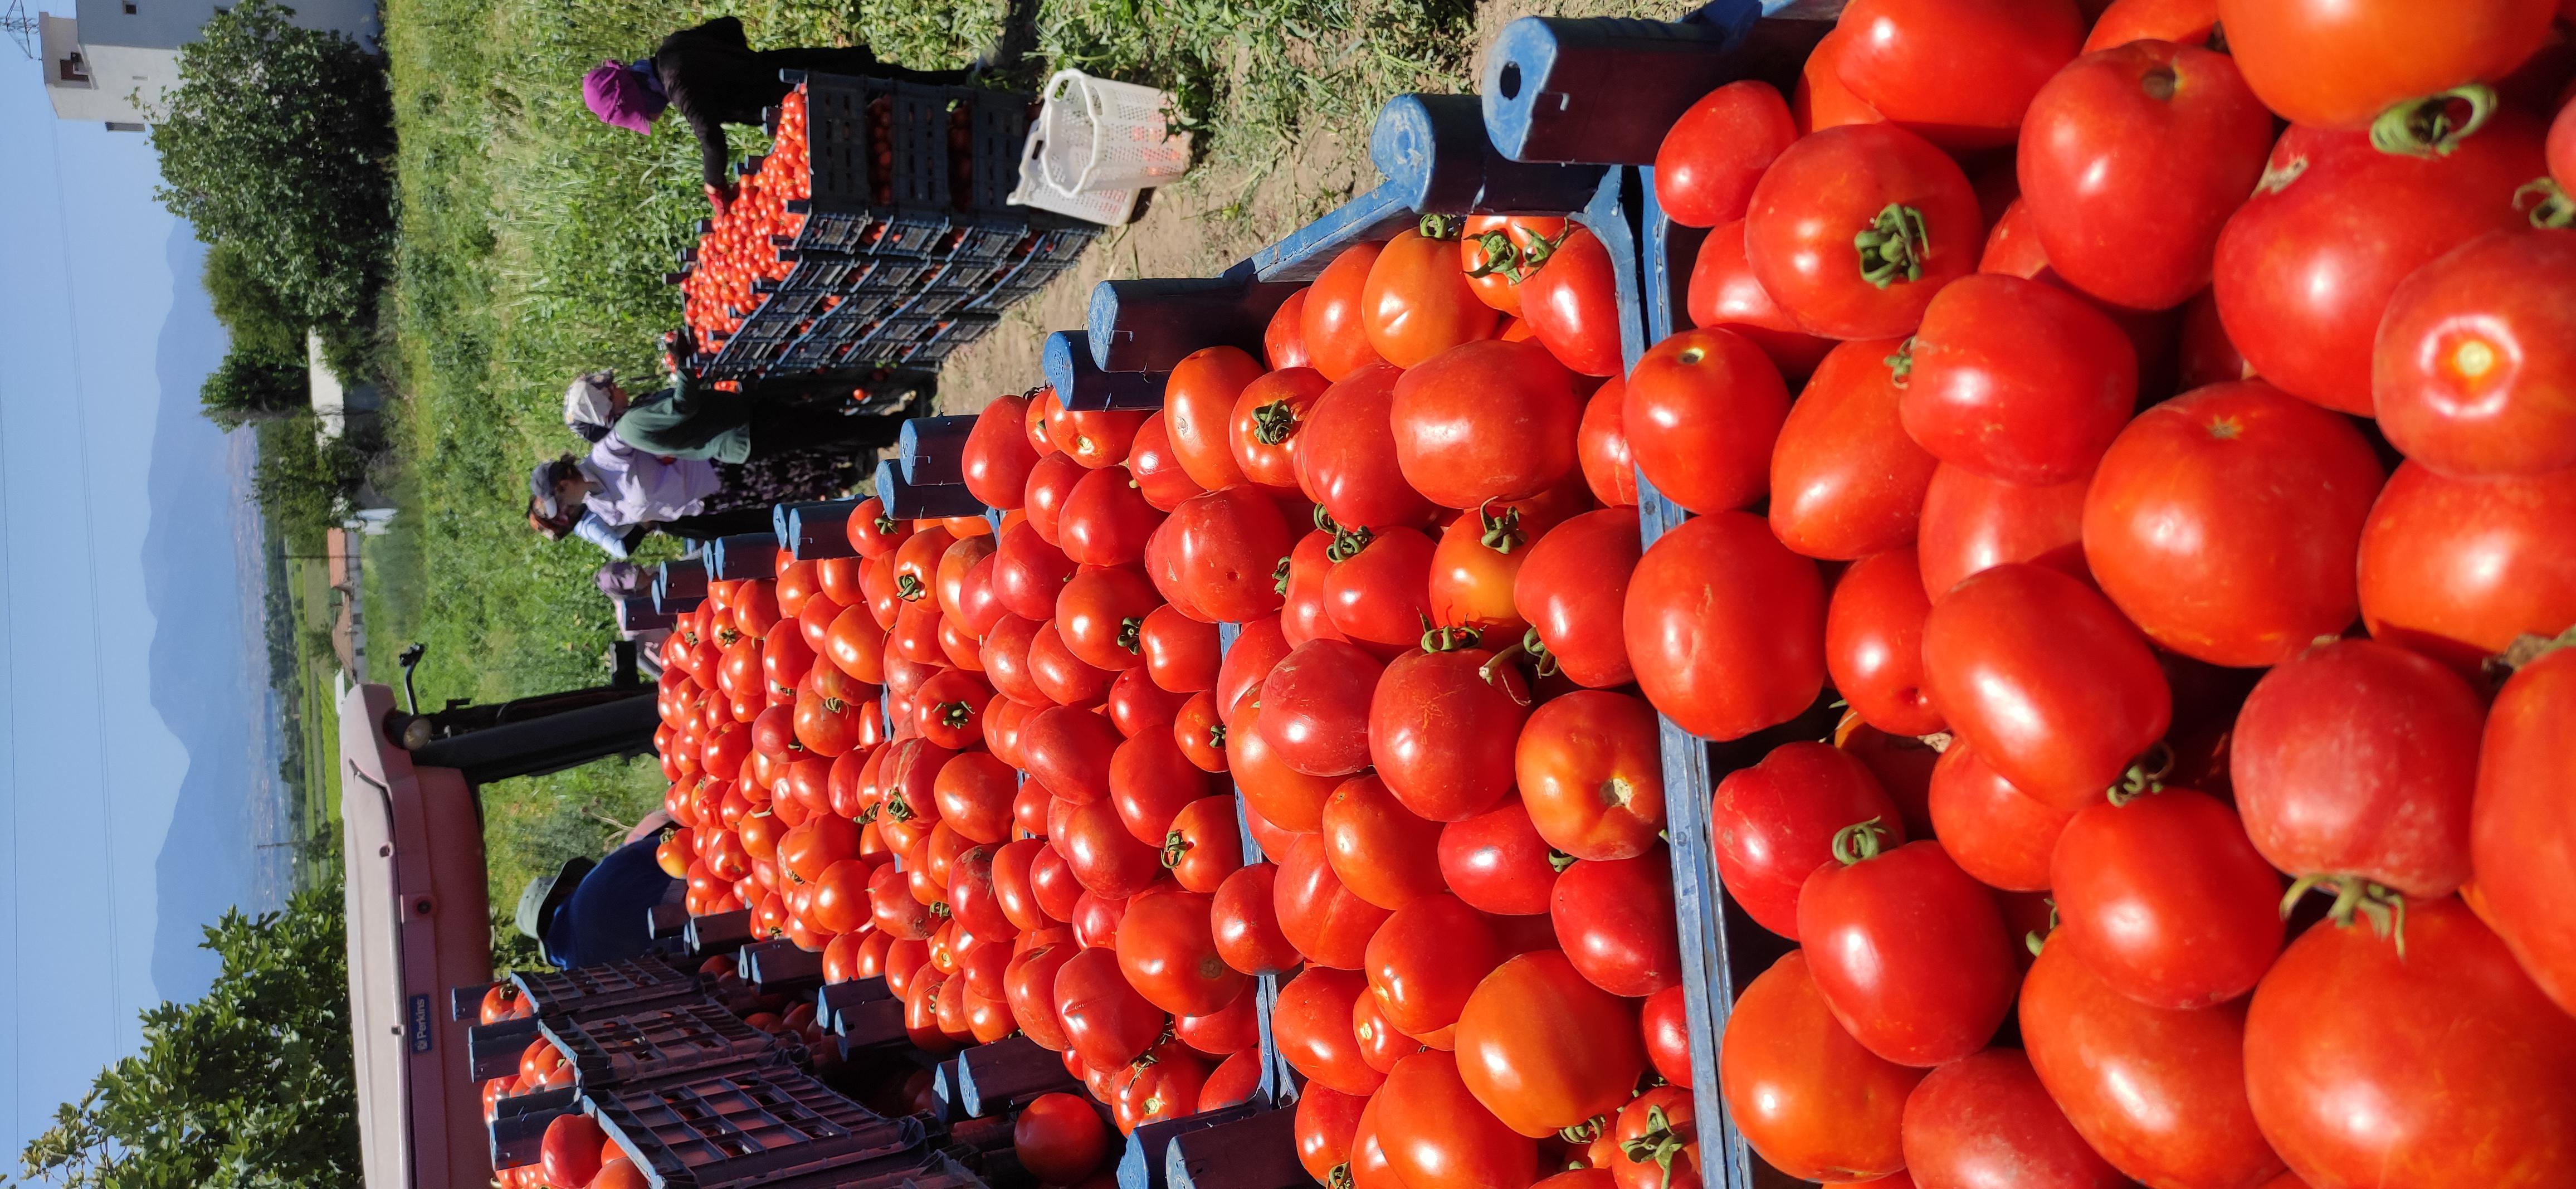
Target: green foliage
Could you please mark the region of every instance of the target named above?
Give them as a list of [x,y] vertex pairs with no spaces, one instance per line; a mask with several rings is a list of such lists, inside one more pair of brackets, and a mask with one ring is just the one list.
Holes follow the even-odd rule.
[[339,1189],[361,1181],[347,985],[342,895],[335,880],[295,894],[284,911],[251,918],[233,909],[207,930],[203,946],[220,954],[223,968],[204,997],[190,1004],[166,1003],[143,1013],[143,1049],[102,1072],[82,1100],[58,1108],[55,1126],[26,1145],[21,1157],[26,1177],[82,1189],[178,1189],[186,1186]]
[[253,272],[246,250],[233,242],[216,242],[206,250],[201,269],[201,282],[211,298],[213,313],[226,328],[233,354],[276,363],[302,362],[306,357],[305,338],[306,320]]
[[294,540],[313,539],[346,517],[348,501],[366,481],[367,457],[347,434],[326,443],[317,439],[317,419],[309,411],[259,424],[258,459],[253,476],[253,489],[262,506]]
[[285,362],[246,348],[237,340],[220,364],[201,384],[200,398],[203,414],[220,428],[230,430],[248,422],[288,417],[310,410],[309,370],[301,360]]
[[386,273],[394,226],[392,179],[387,171],[395,146],[383,61],[340,33],[301,29],[288,22],[290,10],[265,0],[248,0],[210,18],[179,56],[180,85],[168,94],[151,130],[164,183],[157,196],[204,240],[236,251],[244,268],[300,326],[363,323]]

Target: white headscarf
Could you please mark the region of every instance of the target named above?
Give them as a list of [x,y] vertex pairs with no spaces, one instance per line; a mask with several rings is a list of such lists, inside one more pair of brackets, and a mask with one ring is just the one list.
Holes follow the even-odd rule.
[[595,443],[608,432],[617,414],[613,371],[601,370],[582,375],[571,382],[565,393],[564,420],[568,427],[585,440]]

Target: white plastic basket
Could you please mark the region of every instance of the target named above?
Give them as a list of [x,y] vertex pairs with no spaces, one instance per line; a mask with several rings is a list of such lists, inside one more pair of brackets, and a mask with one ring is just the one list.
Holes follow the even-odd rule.
[[1044,178],[1057,189],[1070,194],[1158,186],[1180,178],[1189,166],[1191,136],[1169,130],[1175,103],[1170,95],[1154,88],[1092,77],[1071,69],[1059,71],[1049,81],[1040,118],[1047,139],[1039,161]]
[[1044,176],[1039,161],[1047,142],[1043,118],[1032,122],[1024,149],[1016,187],[1006,200],[1010,205],[1031,207],[1107,226],[1116,226],[1129,222],[1140,192],[1132,188],[1074,194],[1055,188]]

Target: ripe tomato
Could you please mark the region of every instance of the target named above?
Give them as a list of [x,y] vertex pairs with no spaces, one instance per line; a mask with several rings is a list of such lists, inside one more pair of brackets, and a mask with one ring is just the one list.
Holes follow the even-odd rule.
[[1096,468],[1124,462],[1130,452],[1134,438],[1148,414],[1138,410],[1112,410],[1078,411],[1060,409],[1049,416],[1048,433],[1058,450],[1082,467]]
[[1456,263],[1453,244],[1407,228],[1382,246],[1366,277],[1360,296],[1360,321],[1370,347],[1382,358],[1397,368],[1409,368],[1463,342],[1492,337],[1497,319],[1496,310],[1479,299]]
[[1390,406],[1396,461],[1405,483],[1435,503],[1462,510],[1478,508],[1488,501],[1528,499],[1553,487],[1576,468],[1576,437],[1583,410],[1566,369],[1530,343],[1471,342],[1436,356],[1396,379]]
[[1362,1113],[1371,1099],[1346,1093],[1319,1085],[1300,1095],[1296,1101],[1294,1128],[1300,1165],[1319,1186],[1347,1182],[1350,1176],[1351,1148]]
[[2035,1184],[2070,1189],[2124,1189],[2132,1183],[2090,1148],[2044,1089],[2026,1056],[2019,1049],[1991,1048],[1932,1071],[1909,1095],[1904,1108],[1903,1145],[1908,1170],[1919,1182],[1937,1185]]
[[1009,613],[1035,622],[1050,618],[1061,586],[1069,579],[1077,566],[1054,544],[1041,536],[1033,523],[1024,522],[1007,529],[997,537],[992,584],[994,593]]
[[1093,1068],[1109,1068],[1124,1064],[1153,1046],[1163,1027],[1166,1016],[1129,984],[1122,972],[1120,956],[1112,949],[1090,947],[1072,956],[1057,973],[1054,989],[1056,1008],[1071,1050]]
[[987,506],[1008,510],[1021,506],[1029,473],[1038,461],[1038,452],[1031,447],[1023,428],[1027,419],[1028,402],[1021,397],[1005,395],[991,400],[977,416],[960,458],[963,479],[970,493]]
[[1068,456],[1058,452],[1044,456],[1032,470],[1024,499],[1024,509],[1028,523],[1048,546],[1057,545],[1058,516],[1064,501],[1074,486],[1087,472],[1087,467]]
[[1854,33],[1837,62],[1839,80],[1858,98],[1886,116],[1948,148],[1978,148],[2011,144],[2036,93],[2078,53],[2087,23],[2071,0],[1856,0],[1845,9],[1838,27]]
[[1480,302],[1516,319],[1522,314],[1520,287],[1566,233],[1566,220],[1559,217],[1472,215],[1466,219],[1458,249],[1461,270]]
[[1416,648],[1430,614],[1429,585],[1434,545],[1424,533],[1410,528],[1395,528],[1370,535],[1354,535],[1335,542],[1337,552],[1346,542],[1356,545],[1356,550],[1334,562],[1325,577],[1323,597],[1328,619],[1337,633],[1374,654],[1390,658]]
[[2291,946],[2254,995],[2245,1028],[2247,1090],[2262,1133],[2298,1173],[2316,1185],[2408,1183],[2539,1187],[2561,1177],[2576,1154],[2576,1019],[2558,1010],[2513,960],[2509,950],[2463,903],[2446,898],[2407,906],[2403,948],[2368,929],[2316,925]]
[[1231,440],[1235,406],[1244,388],[1265,372],[1260,363],[1238,347],[1218,346],[1197,350],[1174,365],[1166,381],[1164,412],[1167,434],[1181,467],[1193,482],[1206,490],[1216,490],[1247,481],[1240,464],[1234,457]]
[[2239,997],[2259,981],[2281,947],[2280,879],[2251,844],[2234,812],[2207,794],[2177,789],[2083,810],[2063,831],[2051,861],[2051,890],[2064,923],[2050,943],[2069,949],[2112,989],[2152,1006],[2179,1009],[2204,1007]]
[[589,1114],[573,1111],[557,1115],[545,1128],[541,1141],[539,1162],[545,1181],[555,1186],[587,1186],[600,1170],[602,1147],[606,1137],[596,1120]]
[[2154,1008],[2114,991],[2066,946],[2049,944],[2024,978],[2018,1016],[2029,1059],[2042,1084],[2089,1146],[2130,1177],[2152,1184],[2258,1186],[2283,1166],[2266,1144],[2246,1100],[2245,1004],[2241,1002],[2194,1010]]
[[2348,3],[2296,0],[2278,4],[2223,0],[2217,5],[2229,48],[2265,105],[2296,124],[2334,129],[2364,129],[2395,105],[2508,74],[2538,48],[2552,21],[2552,0],[2477,0],[2436,11],[2395,0]]
[[1215,949],[1208,896],[1183,890],[1156,890],[1132,897],[1118,928],[1117,962],[1128,984],[1156,1008],[1180,1016],[1208,1015],[1230,1005],[1246,987],[1246,976],[1225,965]]
[[1366,943],[1363,970],[1372,996],[1389,1026],[1436,1049],[1453,1049],[1453,1032],[1470,995],[1507,954],[1486,917],[1454,897],[1437,893],[1413,899],[1388,917]]
[[2384,474],[2367,444],[2348,422],[2257,381],[2203,389],[2147,410],[2124,430],[2097,470],[2085,505],[2085,552],[2103,592],[2155,642],[2194,658],[2236,667],[2275,664],[2351,623],[2359,607],[2351,560]]
[[2561,649],[2525,664],[2505,682],[2490,711],[2479,761],[2471,834],[2480,913],[2503,938],[2524,969],[2561,1008],[2576,1012],[2576,922],[2564,908],[2576,865],[2576,835],[2565,812],[2564,779],[2576,734],[2571,683],[2576,683],[2576,651]]
[[1794,383],[1807,379],[1836,342],[1805,333],[1773,300],[1755,277],[1746,255],[1744,218],[1715,227],[1702,242],[1688,281],[1685,305],[1694,326],[1729,330],[1751,339],[1770,357],[1786,379]]
[[1294,541],[1276,503],[1251,485],[1239,485],[1194,496],[1174,509],[1148,545],[1145,570],[1168,601],[1193,618],[1208,622],[1249,622],[1271,615],[1282,603],[1272,577],[1278,561],[1289,553]]
[[1012,1129],[1014,1152],[1023,1168],[1044,1183],[1068,1185],[1075,1184],[1101,1166],[1108,1154],[1109,1135],[1092,1106],[1075,1093],[1048,1093],[1034,1098],[1014,1119]]
[[1622,997],[1642,997],[1679,982],[1680,964],[1668,852],[1659,846],[1645,854],[1627,859],[1574,862],[1559,876],[1552,891],[1551,917],[1557,940],[1569,960],[1593,985]]
[[1804,882],[1797,905],[1799,939],[1808,950],[1809,972],[1844,1028],[1870,1052],[1898,1064],[1923,1067],[1945,1064],[1981,1049],[2011,1010],[2018,975],[2004,921],[1990,893],[1959,869],[1936,841],[1924,840],[1880,851],[1880,838],[1899,831],[1864,820],[1840,830],[1834,840],[1835,861],[1818,867]]
[[2057,841],[2078,812],[2048,805],[2022,794],[1978,758],[1970,744],[1954,738],[1933,769],[1929,793],[1929,811],[1934,828],[1946,851],[1962,870],[1988,886],[2008,891],[2039,892],[2050,887],[2050,863]]
[[1751,340],[1722,329],[1698,329],[1679,332],[1646,351],[1626,380],[1621,425],[1637,427],[1630,448],[1641,476],[1671,500],[1692,511],[1703,513],[1745,507],[1761,500],[1766,493],[1773,446],[1789,410],[1789,394],[1774,364]]
[[1533,916],[1548,913],[1559,862],[1571,863],[1571,858],[1553,852],[1537,832],[1526,808],[1516,796],[1481,814],[1442,826],[1436,851],[1440,876],[1454,894],[1479,911],[1501,915]]
[[1429,1046],[1391,1026],[1374,995],[1360,997],[1353,1005],[1352,1029],[1364,1059],[1371,1068],[1383,1073],[1391,1071],[1402,1058]]
[[1280,587],[1285,598],[1280,618],[1283,633],[1293,648],[1311,640],[1323,639],[1347,642],[1348,637],[1331,622],[1325,591],[1333,564],[1331,557],[1337,535],[1320,529],[1303,535],[1286,559],[1285,578],[1274,584]]
[[1945,463],[2009,482],[2038,486],[2067,482],[2088,472],[2119,433],[2137,399],[2137,355],[2118,326],[2081,297],[2042,283],[2008,275],[1979,273],[1949,286],[1933,299],[1899,369],[1911,371],[1898,406],[1904,429],[1926,451]]
[[1296,483],[1309,498],[1322,505],[1335,524],[1348,528],[1379,528],[1428,523],[1436,511],[1430,502],[1406,484],[1399,466],[1390,412],[1400,370],[1390,365],[1370,365],[1326,389],[1312,404],[1297,438],[1294,466]]
[[1436,858],[1441,825],[1417,816],[1400,804],[1376,775],[1360,775],[1344,781],[1326,801],[1322,811],[1321,832],[1329,865],[1347,890],[1372,905],[1392,910],[1443,891]]
[[1772,1166],[1798,1179],[1835,1182],[1872,1181],[1902,1170],[1901,1123],[1905,1100],[1925,1073],[1887,1061],[1868,1051],[1837,1022],[1801,951],[1791,951],[1750,983],[1739,996],[1721,1039],[1720,1082],[1730,1115],[1749,1144]]
[[1404,1184],[1463,1189],[1522,1189],[1534,1179],[1538,1159],[1533,1139],[1508,1127],[1477,1099],[1462,1079],[1459,1060],[1448,1052],[1426,1051],[1404,1058],[1387,1077],[1377,1110],[1377,1137],[1389,1164]]
[[1289,768],[1317,777],[1341,777],[1367,767],[1370,758],[1366,708],[1385,668],[1364,650],[1343,640],[1317,639],[1299,645],[1278,661],[1262,684],[1258,727],[1266,743]]
[[1301,959],[1279,928],[1273,897],[1277,868],[1269,862],[1252,863],[1227,876],[1211,902],[1212,929],[1219,955],[1232,967],[1247,974],[1275,974],[1295,967]]
[[1271,369],[1312,366],[1312,357],[1303,340],[1303,320],[1308,290],[1301,287],[1289,295],[1274,312],[1265,326],[1263,338],[1263,355]]
[[1272,892],[1280,932],[1311,965],[1356,971],[1364,966],[1366,942],[1391,913],[1352,894],[1332,871],[1325,841],[1317,835],[1303,835],[1279,862],[1279,873]]
[[1082,887],[1106,899],[1122,899],[1146,888],[1161,871],[1159,846],[1142,843],[1125,825],[1115,807],[1105,801],[1068,808],[1060,827],[1051,830],[1051,841],[1061,853]]
[[1686,1089],[1667,1085],[1650,1088],[1622,1108],[1605,1138],[1614,1143],[1617,1155],[1609,1165],[1619,1189],[1668,1189],[1673,1183],[1689,1186],[1701,1184],[1701,1156],[1693,1101]]
[[[2374,411],[2390,442],[2411,459],[2449,476],[2536,475],[2576,466],[2576,325],[2576,237],[2538,228],[2486,234],[2415,270],[2392,295],[2374,343],[2372,391]],[[2576,117],[2562,116],[2558,124],[2576,130]]]
[[1184,806],[1209,794],[1207,775],[1187,758],[1168,732],[1149,729],[1119,744],[1112,758],[1110,774],[1111,802],[1130,833],[1139,841],[1159,851],[1166,843],[1173,820]]
[[1938,465],[1924,495],[1916,546],[1926,595],[1936,600],[1969,575],[2009,562],[2031,562],[2090,580],[2081,544],[2081,515],[2091,476],[2048,487],[2029,487],[1986,477],[1961,467]]
[[1573,495],[1573,500],[1552,499],[1553,493],[1522,505],[1488,505],[1485,510],[1460,514],[1441,535],[1431,558],[1428,594],[1431,620],[1435,626],[1473,628],[1479,640],[1489,639],[1499,644],[1524,636],[1529,625],[1519,614],[1513,598],[1518,573],[1530,555],[1529,540],[1543,536],[1574,501],[1590,502],[1569,481],[1556,491]]
[[1904,393],[1887,361],[1905,348],[1902,339],[1856,341],[1837,346],[1822,362],[1786,416],[1768,460],[1769,520],[1776,536],[1798,554],[1824,559],[1847,560],[1910,545],[1916,536],[1918,517],[1938,461],[1907,435],[1898,413]]
[[1382,361],[1365,331],[1366,305],[1363,296],[1367,280],[1383,249],[1377,242],[1361,242],[1343,250],[1308,286],[1301,321],[1302,339],[1312,362],[1308,365],[1330,381],[1339,381],[1367,364]]
[[1139,628],[1139,641],[1148,674],[1155,685],[1174,694],[1192,694],[1214,688],[1221,657],[1216,629],[1167,605],[1156,607],[1145,616]]
[[1632,574],[1643,552],[1636,509],[1611,508],[1575,515],[1540,537],[1530,548],[1513,582],[1515,612],[1530,624],[1542,647],[1571,681],[1598,689],[1627,684],[1633,676],[1620,620]]
[[1828,606],[1825,643],[1827,668],[1833,684],[1865,722],[1891,734],[1926,735],[1944,729],[1945,721],[1924,688],[1921,642],[1923,626],[1932,605],[1923,593],[1916,550],[1906,547],[1854,561],[1835,585]]
[[1115,727],[1099,714],[1070,707],[1049,707],[1033,715],[1023,723],[1017,745],[1030,775],[1073,804],[1088,804],[1105,800],[1111,793],[1110,769],[1114,751],[1122,740]]
[[1162,845],[1162,863],[1185,890],[1211,895],[1221,887],[1225,878],[1242,865],[1240,829],[1232,797],[1210,795],[1191,802],[1175,815]]
[[1624,427],[1624,382],[1618,377],[1611,377],[1587,399],[1578,428],[1578,465],[1588,489],[1597,501],[1608,506],[1635,506],[1637,502],[1635,463]]
[[1656,992],[1644,1000],[1641,1009],[1641,1031],[1649,1061],[1654,1072],[1668,1082],[1686,1089],[1692,1085],[1687,1005],[1683,987],[1675,986]]
[[1302,445],[1302,432],[1309,409],[1330,385],[1319,371],[1309,368],[1293,368],[1264,374],[1247,384],[1239,394],[1229,422],[1228,438],[1234,459],[1249,482],[1274,491],[1291,492],[1297,487],[1296,455]]
[[1624,358],[1616,279],[1608,250],[1591,230],[1577,226],[1566,229],[1540,267],[1522,283],[1522,319],[1542,347],[1567,369],[1586,375],[1605,377],[1622,373]]
[[2272,865],[2295,876],[2350,877],[2388,886],[2418,901],[2448,896],[2470,877],[2470,816],[2485,709],[2465,679],[2416,653],[2372,640],[2340,640],[2315,647],[2269,671],[2236,718],[2230,758],[2236,802],[2254,846]]
[[2506,107],[2452,153],[2429,157],[2401,156],[2376,150],[2364,134],[2295,126],[2276,143],[2261,182],[2219,238],[2215,260],[2215,296],[2226,331],[2258,375],[2292,394],[2339,411],[2370,415],[2372,344],[2392,293],[2412,271],[2485,232],[2523,226],[2511,199],[2516,188],[2544,172],[2542,131],[2535,119]]
[[1529,694],[1517,670],[1508,664],[1491,665],[1496,655],[1479,647],[1440,652],[1411,652],[1397,658],[1374,683],[1365,735],[1367,758],[1396,800],[1413,813],[1435,822],[1455,821],[1486,811],[1513,791],[1514,757],[1499,741],[1516,737],[1528,716]]
[[1553,849],[1578,859],[1624,859],[1643,854],[1655,846],[1665,822],[1658,721],[1652,708],[1639,698],[1609,691],[1582,690],[1551,699],[1529,715],[1515,746],[1514,769],[1525,811],[1537,834]]
[[1746,257],[1759,284],[1804,331],[1831,339],[1899,338],[1914,331],[1935,291],[1974,270],[1985,226],[1973,190],[1957,165],[1921,137],[1891,124],[1861,124],[1823,130],[1805,137],[1782,154],[1755,190],[1745,229]]
[[1227,753],[1230,771],[1248,807],[1260,817],[1292,832],[1307,833],[1319,828],[1323,804],[1341,782],[1340,776],[1310,776],[1290,766],[1262,733],[1260,720],[1265,711],[1249,704],[1237,711],[1236,721],[1228,726]]
[[2159,40],[2187,46],[2205,46],[2217,19],[2218,0],[2114,0],[2097,15],[2082,50],[2086,55],[2145,39]]
[[1562,954],[1542,949],[1505,960],[1474,985],[1458,1019],[1455,1038],[1459,1074],[1478,1101],[1519,1134],[1540,1139],[1614,1109],[1627,1099],[1647,1061],[1638,1033],[1635,1006],[1588,983]]
[[1800,135],[1819,130],[1851,124],[1878,122],[1886,118],[1848,89],[1839,78],[1839,65],[1858,30],[1837,26],[1816,43],[1801,70],[1801,76],[1791,96],[1791,112]]
[[1715,740],[1733,739],[1796,717],[1814,701],[1824,682],[1822,580],[1813,563],[1780,546],[1763,519],[1741,512],[1719,512],[1693,518],[1662,536],[1640,559],[1631,577],[1621,621],[1627,652],[1634,661],[1639,686],[1656,708],[1689,732]]
[[2019,151],[2019,178],[2024,204],[2052,268],[2077,290],[2137,311],[2179,306],[2209,283],[2218,234],[2262,174],[2273,133],[2270,117],[2227,55],[2159,40],[2131,42],[2082,57],[2050,80],[2031,103]]
[[2555,635],[2576,621],[2576,469],[2537,477],[2453,481],[2410,461],[2399,466],[2372,508],[2361,537],[2358,574],[2361,612],[2373,636],[2423,653],[2468,672],[2523,634]]
[[1653,184],[1658,205],[1673,222],[1692,227],[1713,228],[1743,218],[1755,185],[1769,165],[1798,138],[1798,131],[1787,104],[1776,88],[1765,82],[1746,80],[1723,85],[1686,108],[1666,133],[1654,161]]
[[1956,734],[1968,740],[1995,771],[2027,795],[2067,810],[2091,803],[2164,733],[2171,720],[2171,692],[2143,638],[2108,602],[2075,579],[2029,563],[2010,563],[1974,574],[1937,599],[1923,629],[1926,686]]
[[1157,510],[1167,511],[1183,500],[1204,490],[1181,466],[1171,443],[1165,414],[1156,412],[1140,427],[1126,465],[1146,503]]
[[1281,986],[1271,1021],[1281,1059],[1313,1082],[1346,1094],[1367,1095],[1377,1091],[1387,1076],[1365,1064],[1351,1024],[1353,1004],[1370,993],[1364,977],[1354,971],[1311,966]]
[[1147,542],[1165,515],[1148,502],[1125,466],[1111,464],[1087,472],[1069,491],[1059,512],[1058,537],[1066,557],[1080,566],[1127,566],[1143,558]]

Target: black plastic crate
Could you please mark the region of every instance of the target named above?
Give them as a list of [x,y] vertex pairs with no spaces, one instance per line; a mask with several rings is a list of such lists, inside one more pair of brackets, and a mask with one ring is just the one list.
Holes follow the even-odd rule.
[[826,210],[819,203],[790,202],[790,213],[801,211],[808,217],[796,240],[796,247],[889,256],[927,257],[937,248],[948,230],[949,214],[941,209],[881,207],[849,210]]
[[1033,245],[1037,236],[1050,229],[1036,222],[1037,214],[960,216],[952,222],[942,242],[945,258],[954,261],[979,261],[997,263],[1012,260],[1025,245]]
[[999,315],[990,313],[962,312],[948,316],[944,325],[935,325],[931,333],[924,338],[924,352],[933,353],[940,357],[981,337],[998,324]]
[[840,293],[865,282],[873,262],[864,257],[820,249],[788,249],[780,249],[780,259],[794,262],[789,275],[778,284],[781,291],[800,292]]
[[624,1150],[635,1156],[654,1189],[717,1189],[727,1186],[781,1182],[921,1151],[926,1131],[918,1118],[885,1119],[805,1074],[791,1069],[764,1069],[587,1093],[587,1109]]
[[[855,76],[802,74],[806,90],[808,153],[812,199],[818,211],[846,212],[886,206],[946,207],[948,200],[947,90]],[[874,150],[879,134],[886,138],[890,161],[886,170],[878,170]]]
[[1028,129],[1037,108],[1031,97],[1022,94],[978,91],[971,103],[969,184],[958,205],[977,211],[999,211],[1008,209],[1007,198],[1017,188]]
[[703,995],[703,988],[695,973],[680,969],[656,956],[648,955],[634,959],[557,971],[513,973],[511,980],[528,999],[535,1014],[540,1017],[632,1005],[651,1005]]
[[563,1051],[575,1071],[575,1084],[584,1090],[701,1072],[717,1066],[794,1064],[803,1050],[746,1024],[709,998],[631,1010],[613,1017],[585,1020],[567,1017],[545,1022],[543,1034]]
[[922,278],[920,291],[923,295],[959,301],[987,290],[1000,271],[992,261],[976,259],[952,259],[938,265]]

